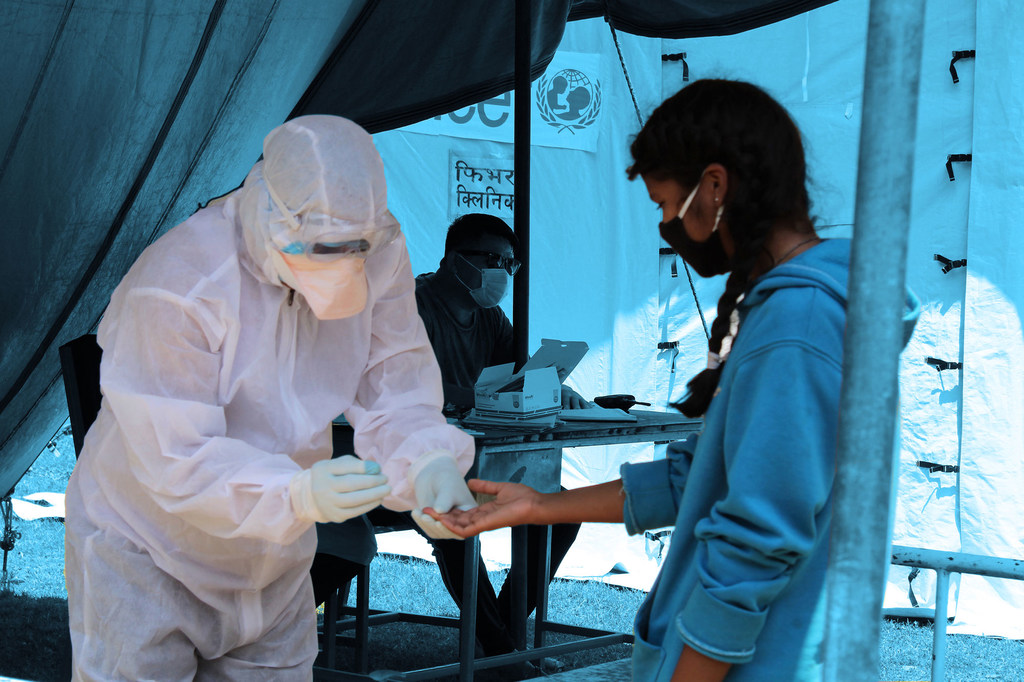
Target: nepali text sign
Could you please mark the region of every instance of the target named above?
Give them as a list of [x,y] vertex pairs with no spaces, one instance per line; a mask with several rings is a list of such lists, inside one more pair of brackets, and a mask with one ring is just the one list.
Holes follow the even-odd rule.
[[501,217],[511,222],[514,212],[514,178],[513,161],[510,157],[492,158],[465,158],[452,151],[449,156],[449,219],[453,221],[456,217],[469,213],[487,213]]

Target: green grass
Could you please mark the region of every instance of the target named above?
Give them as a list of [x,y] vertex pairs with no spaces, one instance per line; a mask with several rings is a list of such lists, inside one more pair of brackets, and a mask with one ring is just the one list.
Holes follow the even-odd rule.
[[[946,682],[1019,682],[1024,680],[1024,642],[990,637],[947,634],[946,661]],[[880,680],[928,680],[931,676],[931,664],[933,629],[930,623],[924,625],[903,621],[883,621],[880,643]]]
[[[9,556],[7,581],[0,589],[0,674],[40,682],[69,679],[70,644],[67,633],[67,610],[63,571],[63,524],[54,520],[23,521],[15,517],[14,529],[22,534]],[[374,560],[371,571],[371,608],[453,616],[458,612],[442,584],[436,566],[423,560],[381,555]],[[550,592],[549,618],[561,622],[608,630],[630,632],[633,617],[644,596],[642,592],[594,582],[554,580]],[[371,630],[372,668],[408,669],[452,662],[458,646],[457,629],[405,624],[377,626]],[[1024,644],[1019,641],[951,634],[947,639],[947,682],[1018,682],[1024,679]],[[889,681],[930,680],[932,627],[886,621],[881,626],[879,679]],[[38,491],[62,492],[74,462],[73,445],[65,432],[48,447],[15,489],[16,498]],[[571,669],[630,656],[630,648],[625,644],[558,657]],[[483,671],[475,677],[482,682],[512,679],[499,671]],[[344,666],[351,652],[341,646],[338,659]],[[496,586],[505,580],[503,571],[489,575]],[[549,635],[549,642],[569,641],[567,636]]]
[[[7,557],[8,571],[5,581],[0,588],[34,597],[67,597],[63,576],[64,548],[64,521],[53,518],[25,521],[12,514],[12,529],[20,535]],[[49,444],[14,488],[13,497],[18,498],[37,492],[64,492],[75,463],[75,454],[69,426],[65,426]]]

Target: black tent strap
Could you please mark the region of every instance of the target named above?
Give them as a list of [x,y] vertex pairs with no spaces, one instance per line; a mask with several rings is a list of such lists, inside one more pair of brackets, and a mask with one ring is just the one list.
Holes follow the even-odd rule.
[[953,268],[965,267],[967,264],[967,259],[952,260],[936,253],[934,256],[934,260],[940,262],[942,265],[942,271],[944,274],[950,272]]
[[926,357],[926,363],[936,368],[939,372],[952,369],[957,370],[962,369],[962,362],[955,362],[947,361],[931,357]]
[[670,370],[670,374],[675,372],[675,365],[676,359],[679,354],[678,345],[679,345],[679,341],[666,341],[657,343],[657,349],[660,351],[666,351],[671,350],[673,352]]
[[929,473],[934,473],[938,472],[947,473],[959,473],[959,466],[957,465],[942,464],[920,460],[916,461],[917,466],[924,469],[928,469]]
[[645,531],[644,535],[645,543],[645,551],[648,557],[658,560],[662,558],[665,548],[665,539],[671,539],[672,530],[664,530],[656,532]]
[[972,162],[972,154],[951,154],[947,156],[946,168],[950,181],[955,181],[954,171],[953,173],[952,163],[957,162]]
[[671,263],[671,278],[678,278],[678,270],[676,260],[674,256],[676,255],[674,250],[670,248],[664,248],[664,247],[659,250],[659,255],[664,256],[668,255],[673,257]]
[[975,50],[952,51],[952,57],[949,68],[952,78],[953,83],[955,84],[959,82],[959,78],[955,66],[956,62],[961,59],[975,58]]
[[98,250],[64,306],[30,360],[26,363],[20,375],[0,402],[0,413],[4,410],[26,383],[61,330],[105,259],[127,216],[156,161],[201,65],[227,0],[218,0],[211,10],[204,31],[190,65],[147,156]]
[[682,62],[683,68],[683,76],[682,80],[685,82],[689,81],[689,76],[688,65],[686,61],[687,53],[683,52],[681,53],[663,54],[661,58],[663,62],[672,61],[678,61]]

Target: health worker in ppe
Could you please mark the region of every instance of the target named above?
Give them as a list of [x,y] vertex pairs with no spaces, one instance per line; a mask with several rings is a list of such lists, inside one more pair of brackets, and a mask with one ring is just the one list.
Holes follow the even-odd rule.
[[[67,488],[66,571],[75,680],[309,680],[318,645],[309,571],[316,547],[315,521],[345,521],[379,505],[410,511],[432,538],[454,534],[418,512],[424,507],[467,508],[475,505],[463,479],[475,453],[472,439],[443,419],[441,376],[416,306],[414,282],[403,235],[387,208],[383,165],[369,134],[348,120],[331,116],[305,116],[287,122],[265,137],[262,156],[239,190],[172,229],[145,250],[116,289],[100,325],[102,405]],[[342,413],[353,426],[355,456],[332,458],[331,421]]]

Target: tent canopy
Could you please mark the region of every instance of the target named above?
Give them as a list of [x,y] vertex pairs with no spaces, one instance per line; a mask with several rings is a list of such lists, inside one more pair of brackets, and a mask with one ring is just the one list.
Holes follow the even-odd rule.
[[[0,55],[8,67],[0,77],[6,105],[0,109],[0,213],[6,245],[1,255],[5,282],[0,319],[0,497],[10,491],[65,419],[65,400],[57,350],[60,345],[96,328],[111,292],[141,251],[207,200],[238,185],[260,153],[264,134],[291,116],[310,113],[342,114],[375,133],[415,122],[503,93],[513,87],[514,3],[474,3],[445,0],[406,3],[395,0],[216,0],[180,0],[174,4],[91,0],[62,3],[8,0],[0,27]],[[532,0],[532,78],[540,77],[560,42],[566,21],[604,16],[615,29],[644,36],[681,38],[735,33],[813,9],[832,0],[662,0],[640,3],[623,0]]]

